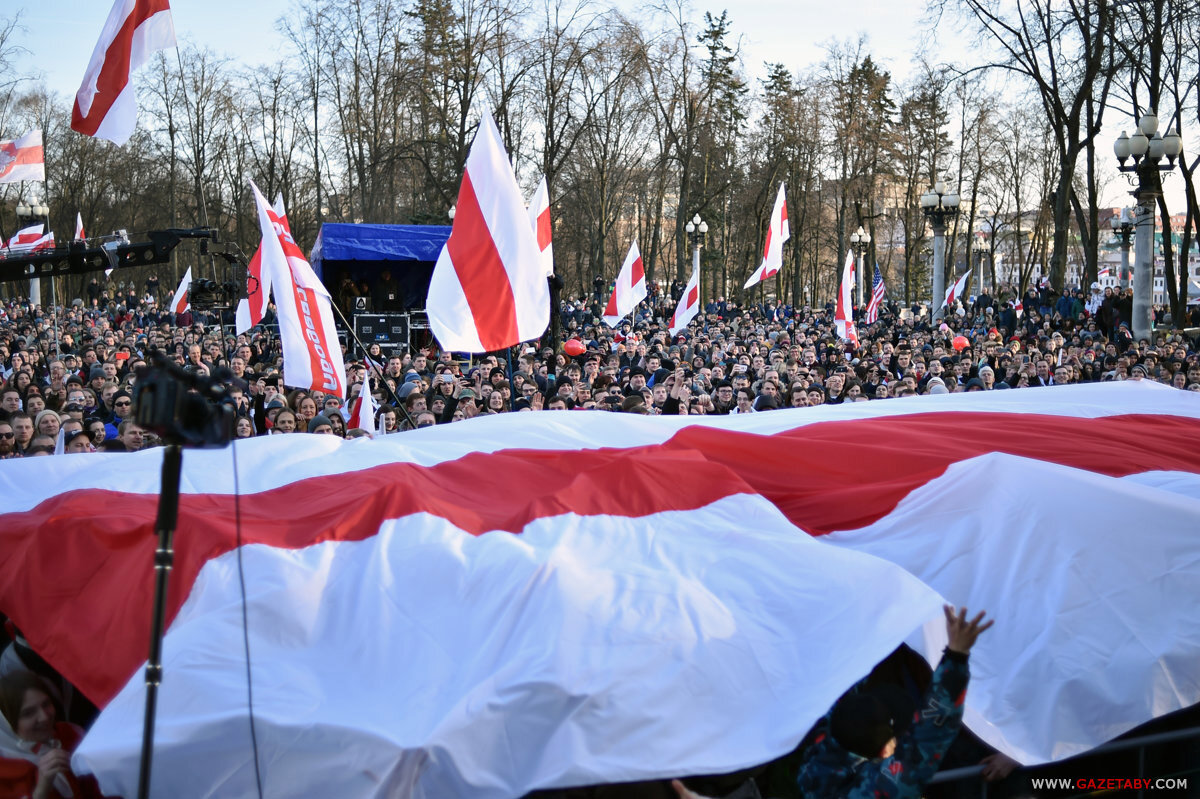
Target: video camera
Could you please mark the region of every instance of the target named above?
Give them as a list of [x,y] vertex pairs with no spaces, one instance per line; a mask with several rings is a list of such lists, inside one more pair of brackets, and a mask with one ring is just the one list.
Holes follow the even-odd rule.
[[229,392],[233,373],[222,367],[212,378],[188,371],[171,362],[159,351],[150,354],[151,366],[138,368],[135,418],[138,425],[157,434],[167,442],[196,447],[221,448],[232,440],[236,418],[236,408]]

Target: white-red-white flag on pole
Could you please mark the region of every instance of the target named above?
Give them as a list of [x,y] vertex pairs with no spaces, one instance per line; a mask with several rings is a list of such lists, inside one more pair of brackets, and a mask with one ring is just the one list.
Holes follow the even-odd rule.
[[603,315],[604,321],[611,327],[616,328],[624,317],[628,315],[643,300],[647,297],[647,287],[643,263],[636,241],[634,241],[621,268],[612,294]]
[[286,386],[320,391],[340,397],[346,396],[344,360],[334,321],[330,295],[293,239],[287,227],[285,217],[271,208],[255,184],[251,181],[263,238],[260,244],[262,267],[273,289],[279,320],[284,362],[283,377]]
[[82,220],[81,213],[77,211],[77,218],[74,239],[76,241],[82,241],[86,239],[85,229]]
[[785,185],[781,183],[775,202],[765,240],[762,263],[745,284],[743,288],[748,288],[775,275],[780,271],[783,261],[782,251],[783,243],[790,238],[790,229],[787,216]]
[[45,181],[42,131],[38,128],[15,140],[0,140],[0,184],[24,181]]
[[843,273],[839,288],[835,313],[835,328],[840,338],[849,341],[856,346],[859,342],[853,313],[852,290],[854,279],[855,260],[852,252],[847,251]]
[[1013,308],[1017,317],[1020,318],[1023,313],[1023,299],[1018,298],[1014,304]]
[[700,280],[699,267],[698,263],[693,265],[693,271],[686,287],[680,299],[671,321],[669,331],[673,337],[690,322],[698,313],[700,302]]
[[115,0],[90,61],[73,107],[71,127],[82,134],[109,140],[118,145],[124,144],[135,130],[137,110],[136,93],[130,81],[131,73],[144,65],[155,52],[176,46],[176,38],[168,0]]
[[[262,249],[260,245],[251,258],[247,266],[247,297],[240,300],[236,310],[235,333],[239,335],[251,329],[260,323],[264,317],[269,305],[271,287],[268,276],[262,270]],[[273,208],[284,230],[290,234],[290,228],[285,211],[281,192],[276,198]]]
[[552,225],[548,187],[545,176],[543,176],[529,204],[528,211],[537,241],[542,266],[546,277],[551,277],[554,273],[554,268],[552,244]]
[[356,429],[373,430],[377,409],[371,389],[371,372],[368,370],[360,386],[359,393],[352,405],[347,425],[348,430]]
[[967,282],[971,273],[969,270],[951,285],[946,294],[943,305],[948,307],[963,296]]
[[170,304],[170,310],[176,314],[180,314],[187,310],[190,306],[190,293],[191,271],[190,266],[186,271],[179,285],[174,294]]
[[26,252],[36,248],[48,238],[44,233],[44,225],[39,223],[19,230],[9,240],[6,246],[7,250]]
[[457,201],[452,230],[433,271],[426,305],[430,326],[443,349],[471,353],[490,352],[539,337],[549,325],[549,287],[542,264],[541,255],[517,182],[491,113],[485,112],[470,152]]

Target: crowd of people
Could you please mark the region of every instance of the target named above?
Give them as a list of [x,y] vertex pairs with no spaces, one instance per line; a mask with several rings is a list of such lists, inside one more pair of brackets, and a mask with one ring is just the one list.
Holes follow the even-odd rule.
[[[602,286],[590,297],[564,299],[558,313],[563,342],[555,348],[546,339],[502,353],[470,356],[438,351],[433,340],[404,351],[347,348],[347,398],[289,386],[277,331],[269,324],[235,336],[225,318],[166,310],[156,279],[142,287],[88,284],[84,296],[56,310],[16,298],[0,304],[0,459],[145,449],[162,443],[155,432],[137,423],[138,384],[156,351],[194,375],[218,377],[229,387],[227,403],[234,409],[234,437],[323,433],[346,438],[375,437],[500,413],[587,410],[640,414],[697,415],[738,414],[963,392],[1026,389],[1087,382],[1146,380],[1200,392],[1199,314],[1174,326],[1160,325],[1150,340],[1135,341],[1130,333],[1131,294],[1093,286],[1063,293],[1037,286],[1018,297],[1010,291],[981,295],[934,318],[928,306],[885,303],[877,321],[857,325],[855,342],[837,336],[833,306],[793,306],[768,300],[743,304],[716,297],[686,328],[673,335],[667,329],[679,292],[653,294],[616,330],[601,322]],[[0,701],[8,729],[0,728],[0,766],[12,759],[12,781],[33,796],[98,795],[94,785],[75,779],[64,752],[96,710],[78,696],[72,707],[64,699],[72,690],[50,672],[35,679],[10,676],[41,662],[12,628],[12,642],[0,658]],[[801,763],[793,759],[784,785],[771,788],[771,770],[698,785],[699,790],[722,796],[793,795]],[[961,762],[985,762],[985,777],[1005,778],[1017,764],[977,745]],[[913,684],[933,679],[919,657],[899,651],[892,659]],[[600,788],[587,795],[692,795],[681,784],[657,783],[642,793],[605,794]],[[366,380],[378,412],[365,418],[350,407]],[[899,726],[868,742],[896,744]],[[809,772],[808,781],[833,779],[828,772]],[[875,795],[876,786],[863,780],[860,795]]]
[[[934,320],[927,307],[886,304],[877,321],[857,326],[857,342],[844,341],[835,333],[833,305],[795,307],[769,301],[742,306],[722,298],[711,301],[688,327],[672,337],[666,326],[676,302],[667,292],[649,300],[616,330],[600,322],[597,298],[565,300],[560,310],[564,344],[557,349],[537,342],[511,352],[469,357],[425,347],[387,353],[374,344],[357,358],[347,352],[347,398],[287,386],[279,340],[268,325],[240,336],[205,314],[175,316],[160,305],[156,284],[141,293],[125,287],[111,291],[89,284],[87,295],[57,313],[13,299],[0,310],[0,458],[142,449],[157,444],[157,436],[136,424],[134,409],[138,372],[154,349],[198,375],[230,374],[238,437],[306,433],[345,437],[376,436],[498,413],[549,410],[598,410],[643,414],[732,414],[947,393],[1012,389],[1115,380],[1153,380],[1184,390],[1200,391],[1200,361],[1186,328],[1157,330],[1152,340],[1134,341],[1127,326],[1132,304],[1130,293],[1092,286],[1090,292],[1031,289],[1019,300],[982,295]],[[349,429],[350,407],[367,375],[379,412]]]

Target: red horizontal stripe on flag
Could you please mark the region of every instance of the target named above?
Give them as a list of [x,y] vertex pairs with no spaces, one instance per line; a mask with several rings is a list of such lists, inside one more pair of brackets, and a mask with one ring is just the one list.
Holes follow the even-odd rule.
[[639,256],[632,265],[632,275],[631,286],[635,286],[643,280],[645,275],[643,264],[641,257]]
[[169,0],[138,0],[107,49],[103,66],[97,80],[96,91],[86,117],[82,115],[77,98],[73,107],[71,128],[83,134],[93,137],[109,111],[130,80],[131,51],[133,38],[137,28],[157,13],[169,10]]
[[487,351],[498,350],[518,342],[519,338],[514,294],[505,268],[479,204],[470,174],[465,172],[461,186],[453,228],[446,245],[453,265],[471,311],[480,342]]
[[[758,493],[776,505],[793,523],[815,535],[863,527],[889,514],[908,493],[944,473],[952,463],[996,451],[1117,476],[1158,469],[1200,473],[1200,420],[1150,414],[1088,419],[1024,414],[940,413],[819,423],[774,435],[754,435],[696,426],[683,429],[665,443],[634,448],[555,451],[517,449],[475,454],[429,467],[405,463],[307,479],[240,499],[244,542],[293,549],[331,540],[362,540],[374,535],[383,521],[421,512],[441,517],[473,535],[495,530],[521,531],[531,520],[568,513],[638,517],[664,511],[693,509],[737,493]],[[0,514],[0,603],[38,651],[92,699],[106,704],[144,661],[150,622],[156,496],[85,489],[58,496],[28,512]],[[167,619],[173,619],[206,561],[235,549],[234,496],[186,493],[182,496]],[[663,475],[673,475],[669,490],[663,490]],[[470,486],[471,501],[463,502],[463,486]]]

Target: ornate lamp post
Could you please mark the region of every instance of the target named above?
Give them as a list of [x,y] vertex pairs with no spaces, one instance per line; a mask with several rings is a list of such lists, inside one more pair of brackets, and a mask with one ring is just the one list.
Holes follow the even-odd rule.
[[693,270],[701,276],[700,285],[700,297],[704,296],[702,284],[703,284],[702,276],[700,272],[700,249],[704,241],[705,236],[708,230],[708,224],[697,214],[685,224],[685,228],[692,250]]
[[1114,233],[1120,239],[1121,255],[1121,263],[1119,275],[1119,282],[1122,290],[1129,288],[1130,254],[1130,245],[1135,229],[1135,223],[1134,210],[1129,208],[1122,208],[1119,216],[1114,216],[1109,220]]
[[980,294],[984,291],[985,281],[984,261],[989,251],[988,243],[981,237],[977,237],[972,245],[972,253],[976,260],[978,268],[978,280],[976,284],[976,293]]
[[940,303],[945,294],[945,236],[946,222],[956,217],[959,211],[960,200],[956,193],[948,192],[944,182],[938,179],[928,191],[920,197],[921,209],[930,221],[934,232],[933,263],[933,284],[931,305],[935,308],[933,315],[934,320],[940,319],[942,315]]
[[871,239],[869,233],[860,225],[855,232],[850,235],[850,242],[855,252],[857,295],[857,307],[864,308],[864,284],[867,279],[868,271],[864,263],[864,256]]
[[[1131,194],[1136,199],[1135,246],[1135,266],[1133,278],[1133,306],[1132,331],[1135,340],[1151,339],[1152,331],[1152,301],[1154,274],[1153,245],[1155,205],[1162,192],[1161,173],[1174,171],[1176,158],[1182,153],[1182,140],[1177,130],[1170,130],[1165,137],[1158,134],[1158,117],[1153,111],[1149,111],[1138,121],[1134,136],[1128,136],[1124,130],[1114,144],[1114,152],[1119,162],[1118,170],[1136,175],[1137,187]],[[1132,156],[1133,164],[1126,164]],[[1165,156],[1166,164],[1160,163]]]

